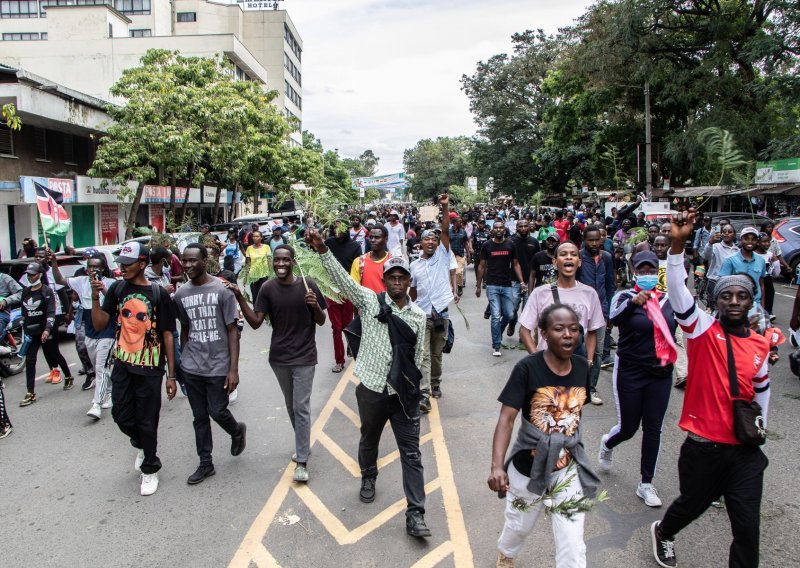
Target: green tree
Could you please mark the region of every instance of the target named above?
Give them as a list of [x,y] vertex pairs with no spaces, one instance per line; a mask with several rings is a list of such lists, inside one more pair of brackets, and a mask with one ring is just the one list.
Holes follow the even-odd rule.
[[14,130],[20,130],[23,122],[16,112],[16,106],[12,103],[6,103],[0,109],[0,117],[9,129]]
[[462,185],[468,176],[475,175],[475,167],[470,154],[473,145],[468,137],[440,137],[435,140],[427,139],[421,140],[412,148],[404,151],[404,166],[407,173],[412,180],[410,190],[418,200],[422,200],[433,197],[448,189],[452,185]]

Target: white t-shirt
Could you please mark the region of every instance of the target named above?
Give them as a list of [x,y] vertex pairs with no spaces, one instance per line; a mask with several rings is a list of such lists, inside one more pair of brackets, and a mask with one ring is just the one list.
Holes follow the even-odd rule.
[[394,256],[402,257],[403,255],[401,241],[405,239],[405,230],[403,224],[398,222],[396,226],[394,226],[390,223],[386,223],[386,227],[388,231],[387,250]]
[[[591,287],[576,281],[574,288],[558,288],[560,302],[573,308],[579,316],[579,322],[586,332],[596,330],[606,325],[600,301],[596,291]],[[531,291],[526,305],[518,320],[521,325],[532,331],[538,328],[539,316],[544,309],[554,303],[553,293],[550,286],[544,285],[538,287]],[[541,351],[546,348],[546,342],[540,333],[537,350]]]
[[[88,276],[81,276],[79,277],[71,277],[66,279],[69,288],[75,292],[79,297],[80,302],[84,309],[91,310],[92,306],[92,292],[90,280]],[[115,281],[114,279],[106,278],[102,279],[107,291]],[[100,300],[101,306],[102,304],[104,295],[101,293]]]

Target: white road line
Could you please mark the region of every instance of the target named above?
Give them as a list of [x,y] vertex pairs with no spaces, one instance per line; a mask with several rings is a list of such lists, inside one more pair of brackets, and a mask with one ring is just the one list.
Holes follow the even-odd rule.
[[[49,374],[49,372],[44,374],[43,374],[40,376],[35,378],[36,383],[37,382],[42,380],[46,378]],[[77,366],[77,363],[72,363],[67,365],[70,367],[74,367]],[[62,379],[63,381],[63,376]]]

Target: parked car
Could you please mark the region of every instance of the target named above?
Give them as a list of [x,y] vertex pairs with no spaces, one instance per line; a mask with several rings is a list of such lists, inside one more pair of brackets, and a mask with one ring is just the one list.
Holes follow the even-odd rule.
[[796,274],[797,269],[800,264],[800,217],[790,217],[777,222],[773,231],[773,236],[780,246],[782,254],[787,263],[791,266],[793,275]]
[[[84,251],[91,249],[95,250],[104,255],[106,263],[110,270],[113,278],[121,278],[121,273],[119,267],[114,260],[118,254],[121,247],[121,245],[99,245],[97,246],[74,249],[75,253],[83,256]],[[63,253],[57,253],[57,258],[63,256]]]
[[711,215],[713,220],[712,227],[716,227],[720,218],[730,219],[732,225],[736,231],[737,236],[744,227],[753,226],[758,230],[763,222],[773,222],[770,218],[765,216],[746,212],[708,212],[704,215]]
[[[34,258],[23,258],[21,259],[7,260],[0,262],[0,271],[9,275],[16,280],[19,281],[22,277],[29,264],[34,261]],[[57,254],[56,257],[60,271],[65,278],[74,276],[77,271],[84,267],[81,256],[76,256]]]

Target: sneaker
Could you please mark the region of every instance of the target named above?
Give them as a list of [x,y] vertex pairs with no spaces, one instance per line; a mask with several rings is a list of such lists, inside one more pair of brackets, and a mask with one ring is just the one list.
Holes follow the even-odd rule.
[[431,396],[434,398],[438,399],[442,397],[442,392],[440,388],[440,386],[436,385],[431,387]]
[[607,359],[602,360],[601,365],[601,369],[603,369],[610,368],[614,366],[614,363],[612,359],[609,358]]
[[609,449],[605,446],[609,436],[604,434],[601,439],[601,443],[598,458],[600,471],[606,473],[610,472],[612,468],[612,463],[613,449]]
[[238,423],[239,429],[239,434],[236,436],[232,436],[231,447],[231,455],[235,456],[239,456],[244,450],[246,446],[246,425],[243,421]]
[[506,334],[510,337],[514,335],[515,329],[515,324],[511,323],[509,323],[506,330]]
[[18,404],[22,407],[27,406],[37,401],[37,397],[35,393],[27,393],[23,400]]
[[10,424],[6,424],[1,427],[0,428],[0,439],[2,439],[6,437],[12,433],[13,429],[13,428]]
[[84,392],[93,388],[95,383],[95,376],[91,375],[87,375],[85,380],[81,388]]
[[213,464],[200,464],[194,473],[189,476],[187,480],[187,484],[192,485],[198,484],[207,478],[211,476],[215,475],[215,470]]
[[685,377],[680,377],[675,380],[674,388],[681,389],[685,389],[686,387],[687,382],[687,378]]
[[63,385],[63,390],[70,390],[73,388],[74,384],[74,378],[70,376],[65,378],[64,387]]
[[96,420],[100,419],[102,415],[101,405],[99,404],[93,403],[90,409],[87,413],[87,416],[91,417]]
[[46,381],[53,384],[57,384],[61,382],[62,379],[60,369],[52,369],[50,372]]
[[491,315],[491,313],[487,311],[483,313],[483,315],[486,320],[490,319]]
[[157,491],[159,483],[158,473],[148,474],[141,474],[141,481],[140,494],[143,496],[148,496],[153,494]]
[[431,537],[431,532],[425,522],[423,514],[419,512],[414,512],[407,516],[406,523],[406,532],[411,536],[422,538],[423,537]]
[[109,392],[104,398],[102,403],[101,404],[101,408],[104,409],[110,409],[113,407],[113,403],[111,398],[111,394]]
[[590,395],[590,400],[591,404],[596,405],[602,405],[603,401],[601,397],[595,392],[591,392]]
[[87,371],[83,368],[78,371],[78,375],[85,376],[83,375],[88,375]]
[[498,551],[497,556],[496,564],[496,568],[513,568],[515,564],[513,558],[507,557]]
[[494,348],[492,353],[493,357],[501,357],[502,354],[499,348]]
[[360,488],[359,498],[361,502],[366,503],[372,503],[375,498],[375,489],[376,479],[372,477],[367,478],[362,478],[361,489]]
[[662,502],[658,495],[655,487],[650,483],[639,483],[636,493],[644,502],[648,507],[662,507]]
[[134,469],[137,471],[141,472],[141,466],[144,460],[144,453],[143,449],[137,449],[137,455],[134,464]]
[[660,521],[654,521],[651,526],[651,532],[654,558],[659,565],[665,568],[673,568],[677,567],[677,561],[674,549],[674,541],[665,539],[660,536],[659,529]]
[[293,477],[293,481],[300,483],[304,483],[308,482],[309,478],[309,473],[307,467],[304,465],[298,464],[295,469]]
[[430,401],[428,397],[423,397],[420,403],[420,412],[425,414],[429,413],[432,409],[432,407]]

